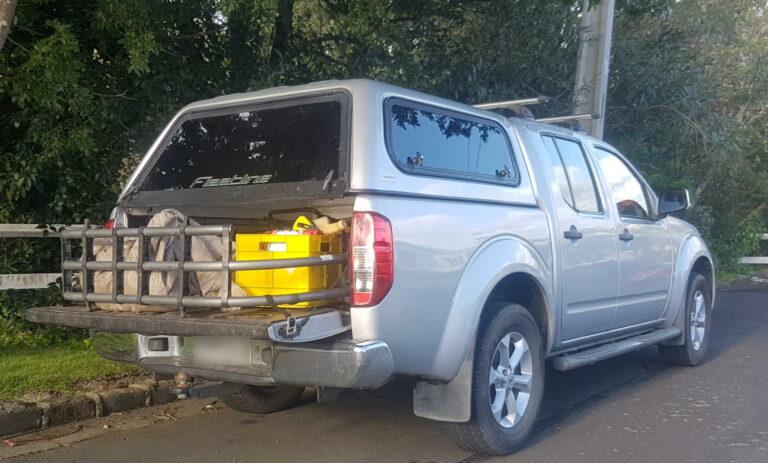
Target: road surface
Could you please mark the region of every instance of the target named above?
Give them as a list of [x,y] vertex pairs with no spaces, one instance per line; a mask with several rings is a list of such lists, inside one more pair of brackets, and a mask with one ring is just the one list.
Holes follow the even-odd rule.
[[708,361],[698,368],[670,367],[663,365],[654,347],[563,374],[548,368],[544,409],[536,431],[524,448],[511,457],[493,458],[463,452],[447,437],[439,423],[415,417],[411,412],[411,382],[397,379],[379,391],[346,391],[339,400],[317,404],[309,392],[300,407],[267,416],[246,415],[223,408],[217,403],[189,400],[163,407],[154,407],[122,415],[91,420],[67,436],[0,450],[0,458],[16,455],[11,462],[150,462],[154,463],[225,462],[482,462],[566,462],[570,463],[631,462],[768,462],[768,289],[719,292]]

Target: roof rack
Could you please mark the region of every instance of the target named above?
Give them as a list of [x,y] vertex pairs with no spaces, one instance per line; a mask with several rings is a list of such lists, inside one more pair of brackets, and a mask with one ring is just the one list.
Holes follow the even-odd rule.
[[[549,102],[551,98],[547,96],[537,96],[537,97],[486,103],[473,105],[475,108],[487,110],[504,108],[512,110],[518,117],[524,117],[533,119],[532,113],[526,106]],[[534,119],[536,122],[557,124],[564,123],[578,129],[577,121],[592,119],[598,119],[602,116],[596,114],[581,114],[542,118]]]
[[601,115],[594,113],[592,114],[582,114],[563,116],[544,118],[535,119],[536,122],[545,123],[559,123],[576,121],[580,120],[595,119],[599,119]]
[[551,100],[549,96],[539,96],[535,97],[522,99],[494,102],[472,105],[479,109],[486,109],[511,108],[513,109],[518,106],[524,106],[545,103]]

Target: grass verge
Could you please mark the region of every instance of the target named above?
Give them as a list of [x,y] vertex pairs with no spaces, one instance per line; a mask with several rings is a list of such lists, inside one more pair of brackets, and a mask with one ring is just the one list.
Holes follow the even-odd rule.
[[101,358],[95,351],[84,346],[52,345],[50,346],[20,347],[0,347],[0,400],[19,396],[27,392],[72,392],[75,382],[137,371],[137,367],[118,363]]

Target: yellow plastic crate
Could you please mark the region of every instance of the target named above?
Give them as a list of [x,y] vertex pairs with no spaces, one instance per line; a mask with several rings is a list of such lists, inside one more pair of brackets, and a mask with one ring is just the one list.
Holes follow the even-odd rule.
[[[342,252],[342,235],[327,236],[319,235],[237,234],[235,238],[236,244],[235,260],[256,260],[302,258]],[[237,271],[234,277],[235,283],[252,296],[291,294],[326,289],[335,282],[341,270],[341,264],[331,265],[282,269]],[[312,302],[287,305],[285,307],[306,307],[312,305]]]

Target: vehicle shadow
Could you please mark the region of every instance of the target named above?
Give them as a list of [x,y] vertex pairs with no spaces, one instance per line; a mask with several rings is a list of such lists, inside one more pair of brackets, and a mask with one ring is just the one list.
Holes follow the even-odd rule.
[[[688,367],[671,366],[664,364],[655,345],[625,355],[567,372],[560,372],[547,365],[545,393],[539,419],[533,433],[521,450],[536,447],[558,432],[562,424],[575,416],[600,406],[606,401],[631,393],[635,388],[658,381],[668,374],[678,372]],[[765,324],[754,317],[756,298],[754,291],[722,291],[717,296],[713,318],[711,340],[705,363],[713,362],[740,343],[752,336],[764,336]]]
[[[337,401],[315,404],[315,391],[309,388],[303,397],[301,406],[263,419],[261,433],[269,433],[271,429],[321,419],[323,425],[312,438],[301,441],[299,446],[313,442],[312,449],[317,461],[402,461],[417,462],[440,461],[460,461],[464,463],[497,460],[490,457],[470,454],[461,450],[450,439],[440,423],[412,415],[412,391],[415,381],[405,378],[397,378],[381,389],[344,391]],[[652,346],[632,353],[568,372],[557,371],[547,365],[544,402],[534,432],[517,454],[520,461],[535,460],[542,454],[552,453],[548,446],[557,435],[586,425],[580,422],[595,413],[605,416],[630,412],[626,400],[631,397],[647,396],[649,391],[663,390],[679,382],[676,376],[701,375],[701,370],[687,372],[685,367],[669,366],[663,363],[656,347]],[[750,336],[759,335],[765,323],[756,321],[754,295],[750,301],[735,293],[723,293],[714,316],[711,350],[706,362],[712,362]],[[270,438],[259,444],[261,449],[277,459],[291,459],[281,445],[270,444]],[[341,437],[354,428],[356,438],[353,444]],[[339,455],[336,446],[343,446],[347,449],[345,455]],[[245,415],[241,415],[235,423],[248,424]],[[516,461],[513,455],[499,461]],[[231,436],[233,443],[240,440],[235,436]],[[611,410],[615,401],[617,409]]]
[[[590,438],[603,439],[594,447],[586,446],[585,453],[572,461],[616,461],[616,454],[600,454],[611,437],[601,436],[603,422],[611,419],[622,427],[628,419],[621,415],[635,413],[633,426],[651,426],[667,415],[663,405],[656,404],[656,410],[642,416],[643,409],[652,409],[658,395],[666,395],[666,401],[675,400],[691,379],[705,385],[732,353],[718,359],[723,354],[744,347],[744,339],[760,335],[768,323],[768,311],[758,293],[746,299],[740,293],[723,293],[714,316],[711,363],[697,370],[664,365],[655,346],[568,372],[547,368],[544,402],[534,433],[516,455],[497,459],[465,452],[452,442],[441,423],[414,416],[412,393],[414,380],[398,377],[381,389],[344,391],[336,401],[315,403],[314,390],[308,389],[298,407],[267,415],[251,415],[221,408],[212,412],[154,426],[151,435],[142,429],[112,434],[82,443],[67,451],[75,455],[103,455],[103,461],[125,461],[119,455],[132,455],[132,461],[179,461],[179,448],[203,461],[357,462],[362,461],[419,463],[440,462],[519,461],[558,461],[570,455],[568,445],[583,442],[583,433],[595,432]],[[691,402],[683,396],[679,402]],[[161,444],[174,441],[175,446]]]
[[712,337],[707,356],[707,361],[711,361],[719,357],[739,342],[753,335],[764,335],[765,324],[753,315],[756,309],[768,310],[768,285],[761,285],[759,289],[754,288],[718,291],[714,308],[712,328]]

